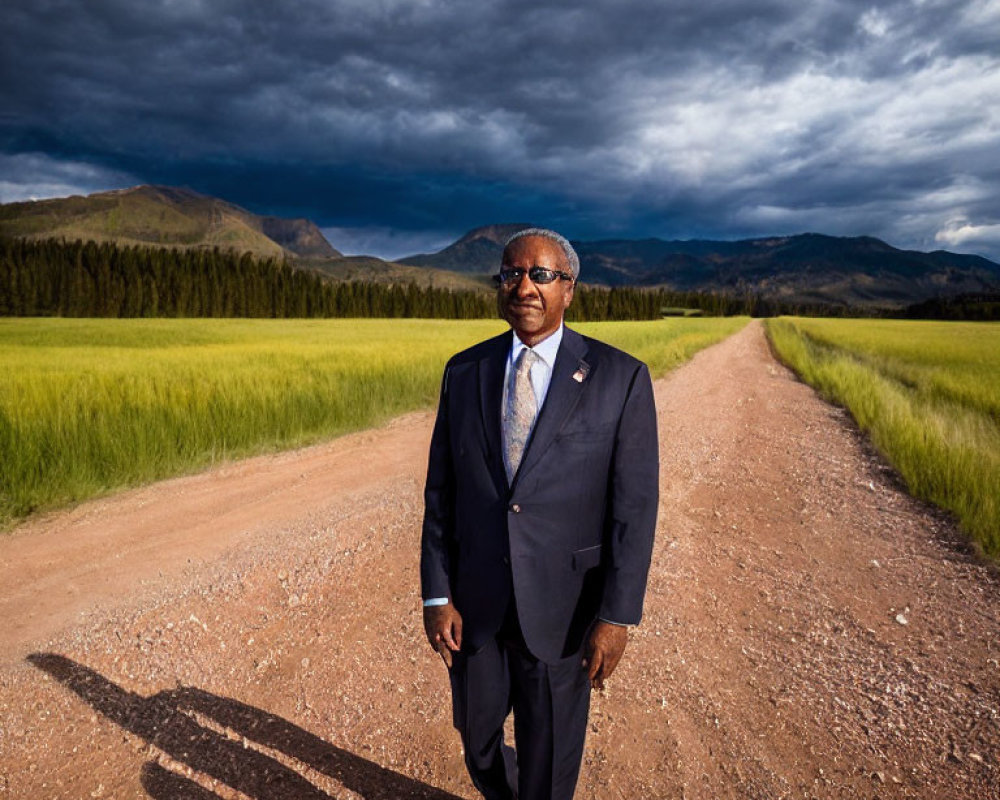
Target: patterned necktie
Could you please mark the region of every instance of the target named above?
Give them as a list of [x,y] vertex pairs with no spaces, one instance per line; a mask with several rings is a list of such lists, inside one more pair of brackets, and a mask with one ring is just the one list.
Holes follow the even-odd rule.
[[506,463],[508,474],[508,481],[512,479],[518,468],[537,413],[537,401],[530,377],[531,366],[540,359],[534,351],[524,348],[516,361],[512,387],[508,392],[504,426]]

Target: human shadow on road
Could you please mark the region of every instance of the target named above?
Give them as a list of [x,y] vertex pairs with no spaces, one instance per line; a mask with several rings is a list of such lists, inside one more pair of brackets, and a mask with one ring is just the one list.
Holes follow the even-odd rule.
[[[399,798],[422,798],[426,800],[460,800],[454,795],[391,770],[331,744],[280,717],[244,703],[190,687],[162,691],[148,697],[125,690],[97,672],[62,655],[37,652],[26,657],[31,664],[55,678],[107,718],[161,750],[177,762],[257,800],[329,800],[330,795],[277,759],[248,745],[249,741],[292,758],[331,778],[367,800],[395,800]],[[217,800],[218,794],[155,762],[147,762],[141,774],[142,787],[156,800]],[[235,739],[199,721],[198,717],[237,735]]]

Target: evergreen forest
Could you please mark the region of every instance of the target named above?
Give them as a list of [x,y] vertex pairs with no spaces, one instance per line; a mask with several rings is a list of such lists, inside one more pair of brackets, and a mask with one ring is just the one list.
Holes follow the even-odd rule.
[[[487,289],[460,289],[367,281],[337,281],[319,272],[299,268],[289,261],[218,248],[184,249],[76,241],[0,237],[0,316],[42,316],[134,318],[145,317],[331,318],[335,317],[489,319],[497,316],[494,294]],[[747,292],[687,292],[636,286],[607,288],[577,284],[575,299],[565,316],[568,321],[650,320],[673,314],[776,316],[784,314],[812,316],[884,316],[951,319],[997,319],[1000,312],[997,295],[932,300],[903,309],[861,309],[844,306],[789,304]]]
[[[36,240],[1,238],[0,243],[0,316],[123,317],[249,317],[256,318],[395,317],[464,319],[496,317],[495,295],[489,290],[464,290],[356,281],[335,282],[319,273],[297,269],[288,262],[218,249],[174,249],[51,239]],[[723,295],[686,293],[631,287],[608,289],[580,285],[566,319],[580,321],[657,319],[669,308],[690,308],[712,316],[746,313],[747,303]]]

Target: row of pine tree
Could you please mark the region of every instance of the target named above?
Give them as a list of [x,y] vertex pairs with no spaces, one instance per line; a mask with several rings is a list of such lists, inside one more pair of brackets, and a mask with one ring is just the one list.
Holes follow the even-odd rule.
[[[259,318],[332,317],[492,318],[497,315],[495,296],[488,290],[463,290],[355,281],[335,281],[319,273],[299,269],[282,260],[264,259],[223,249],[176,249],[50,239],[35,240],[0,238],[0,316],[130,317],[255,317]],[[633,320],[657,319],[675,309],[693,309],[705,315],[816,313],[813,309],[787,308],[751,295],[685,292],[635,287],[602,288],[579,285],[566,319],[573,321]],[[823,308],[820,313],[842,312],[846,310]]]
[[[217,249],[186,250],[51,240],[0,239],[0,316],[131,317],[403,317],[464,319],[496,317],[496,300],[491,292],[359,282],[336,282],[316,273],[293,268],[287,262]],[[721,296],[710,297],[628,287],[608,290],[580,286],[567,318],[575,320],[657,319],[667,306],[696,306],[711,314],[738,313],[743,305]]]

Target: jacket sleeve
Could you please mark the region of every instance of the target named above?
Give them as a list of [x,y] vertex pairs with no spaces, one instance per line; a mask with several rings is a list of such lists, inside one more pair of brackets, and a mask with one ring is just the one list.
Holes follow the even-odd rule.
[[446,366],[444,374],[436,419],[432,435],[424,494],[425,506],[422,533],[420,573],[422,599],[450,597],[451,550],[453,539],[455,485],[448,415],[449,397],[448,390],[449,370]]
[[599,618],[623,624],[637,624],[641,617],[656,525],[659,494],[659,456],[656,415],[651,380],[647,367],[642,365],[634,374],[618,425],[609,484],[610,497],[609,524],[604,546],[605,579]]

